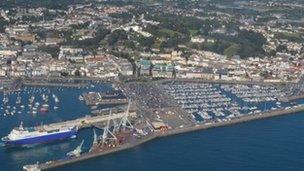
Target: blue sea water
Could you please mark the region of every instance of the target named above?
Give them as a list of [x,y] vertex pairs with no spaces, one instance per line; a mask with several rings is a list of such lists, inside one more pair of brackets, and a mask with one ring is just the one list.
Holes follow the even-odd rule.
[[[304,164],[304,150],[303,146],[304,138],[303,134],[304,126],[304,113],[299,113],[294,115],[284,116],[219,128],[194,132],[155,140],[129,150],[101,157],[55,169],[53,170],[71,170],[75,171],[92,170],[105,170],[109,171],[120,170],[160,170],[235,170],[303,170]],[[7,135],[13,127],[18,126],[22,120],[25,126],[39,125],[41,122],[48,123],[72,119],[88,114],[90,110],[84,103],[78,100],[78,97],[81,93],[95,90],[102,91],[106,91],[112,89],[110,84],[105,84],[85,89],[55,88],[44,88],[39,92],[36,91],[37,88],[28,87],[20,93],[22,97],[22,104],[26,104],[22,114],[17,113],[13,116],[3,116],[4,110],[0,110],[0,137]],[[47,144],[40,145],[33,147],[12,148],[0,147],[0,158],[1,170],[21,170],[24,164],[32,164],[38,161],[44,162],[50,160],[64,158],[66,153],[72,150],[85,138],[84,151],[88,150],[92,142],[92,138],[93,134],[91,129],[86,129],[80,131],[76,139]],[[52,110],[48,113],[44,114],[39,113],[35,115],[26,112],[28,100],[29,96],[34,95],[38,101],[42,101],[41,96],[42,93],[50,95],[55,94],[60,98],[59,109],[56,111]],[[10,101],[10,105],[14,107],[17,94],[9,95]],[[49,105],[54,107],[54,102],[50,98]],[[4,95],[0,94],[1,103]],[[303,104],[304,100],[298,102]]]

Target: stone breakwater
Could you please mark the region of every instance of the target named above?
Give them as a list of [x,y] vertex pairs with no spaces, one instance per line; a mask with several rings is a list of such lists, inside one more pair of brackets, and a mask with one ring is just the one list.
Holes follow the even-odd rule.
[[[206,124],[197,125],[190,127],[180,128],[172,130],[165,132],[157,132],[144,138],[138,140],[132,144],[128,143],[109,150],[102,151],[98,151],[85,153],[81,156],[68,159],[59,160],[51,161],[37,165],[38,169],[45,170],[54,168],[70,164],[81,161],[87,160],[92,158],[109,154],[124,150],[130,149],[137,146],[153,140],[154,139],[174,135],[200,130],[226,126],[235,124],[240,123],[269,118],[284,115],[290,114],[294,114],[299,112],[304,111],[304,105],[286,109],[281,109],[265,112],[259,113],[252,115],[247,115],[227,121],[210,123]],[[26,165],[23,169],[29,168],[30,165]]]

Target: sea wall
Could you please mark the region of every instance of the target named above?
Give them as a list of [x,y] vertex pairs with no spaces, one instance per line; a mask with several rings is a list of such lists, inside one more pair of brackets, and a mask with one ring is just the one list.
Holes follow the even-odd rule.
[[303,105],[301,106],[300,106],[288,109],[281,109],[265,112],[259,113],[252,115],[245,115],[241,117],[226,121],[207,124],[198,125],[191,127],[183,128],[179,128],[174,130],[170,130],[166,132],[161,133],[161,132],[151,135],[143,139],[138,140],[136,143],[132,144],[126,144],[110,150],[90,153],[86,153],[82,155],[79,157],[72,158],[64,160],[58,160],[50,162],[39,164],[39,168],[42,170],[45,170],[54,168],[86,160],[96,157],[105,155],[132,148],[155,139],[184,133],[201,130],[213,128],[226,126],[250,121],[264,119],[278,116],[290,114],[294,114],[299,112],[304,111],[304,105]]

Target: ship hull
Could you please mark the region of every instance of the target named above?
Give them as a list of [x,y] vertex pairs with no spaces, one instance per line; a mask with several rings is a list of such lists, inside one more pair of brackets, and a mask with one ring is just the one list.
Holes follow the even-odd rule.
[[51,134],[34,137],[26,138],[25,139],[11,140],[5,141],[4,143],[9,146],[18,146],[34,144],[38,144],[51,142],[53,141],[65,139],[75,137],[77,133],[77,131],[76,130],[72,130],[70,131],[57,133],[55,134]]

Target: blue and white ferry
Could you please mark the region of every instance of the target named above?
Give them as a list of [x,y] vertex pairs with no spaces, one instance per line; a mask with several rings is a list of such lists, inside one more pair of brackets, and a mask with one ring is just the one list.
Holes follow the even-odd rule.
[[54,127],[48,126],[30,127],[24,128],[21,123],[19,127],[15,128],[6,136],[1,139],[6,145],[13,146],[18,146],[34,144],[47,143],[52,141],[65,139],[70,138],[75,138],[77,134],[77,128],[75,127]]

